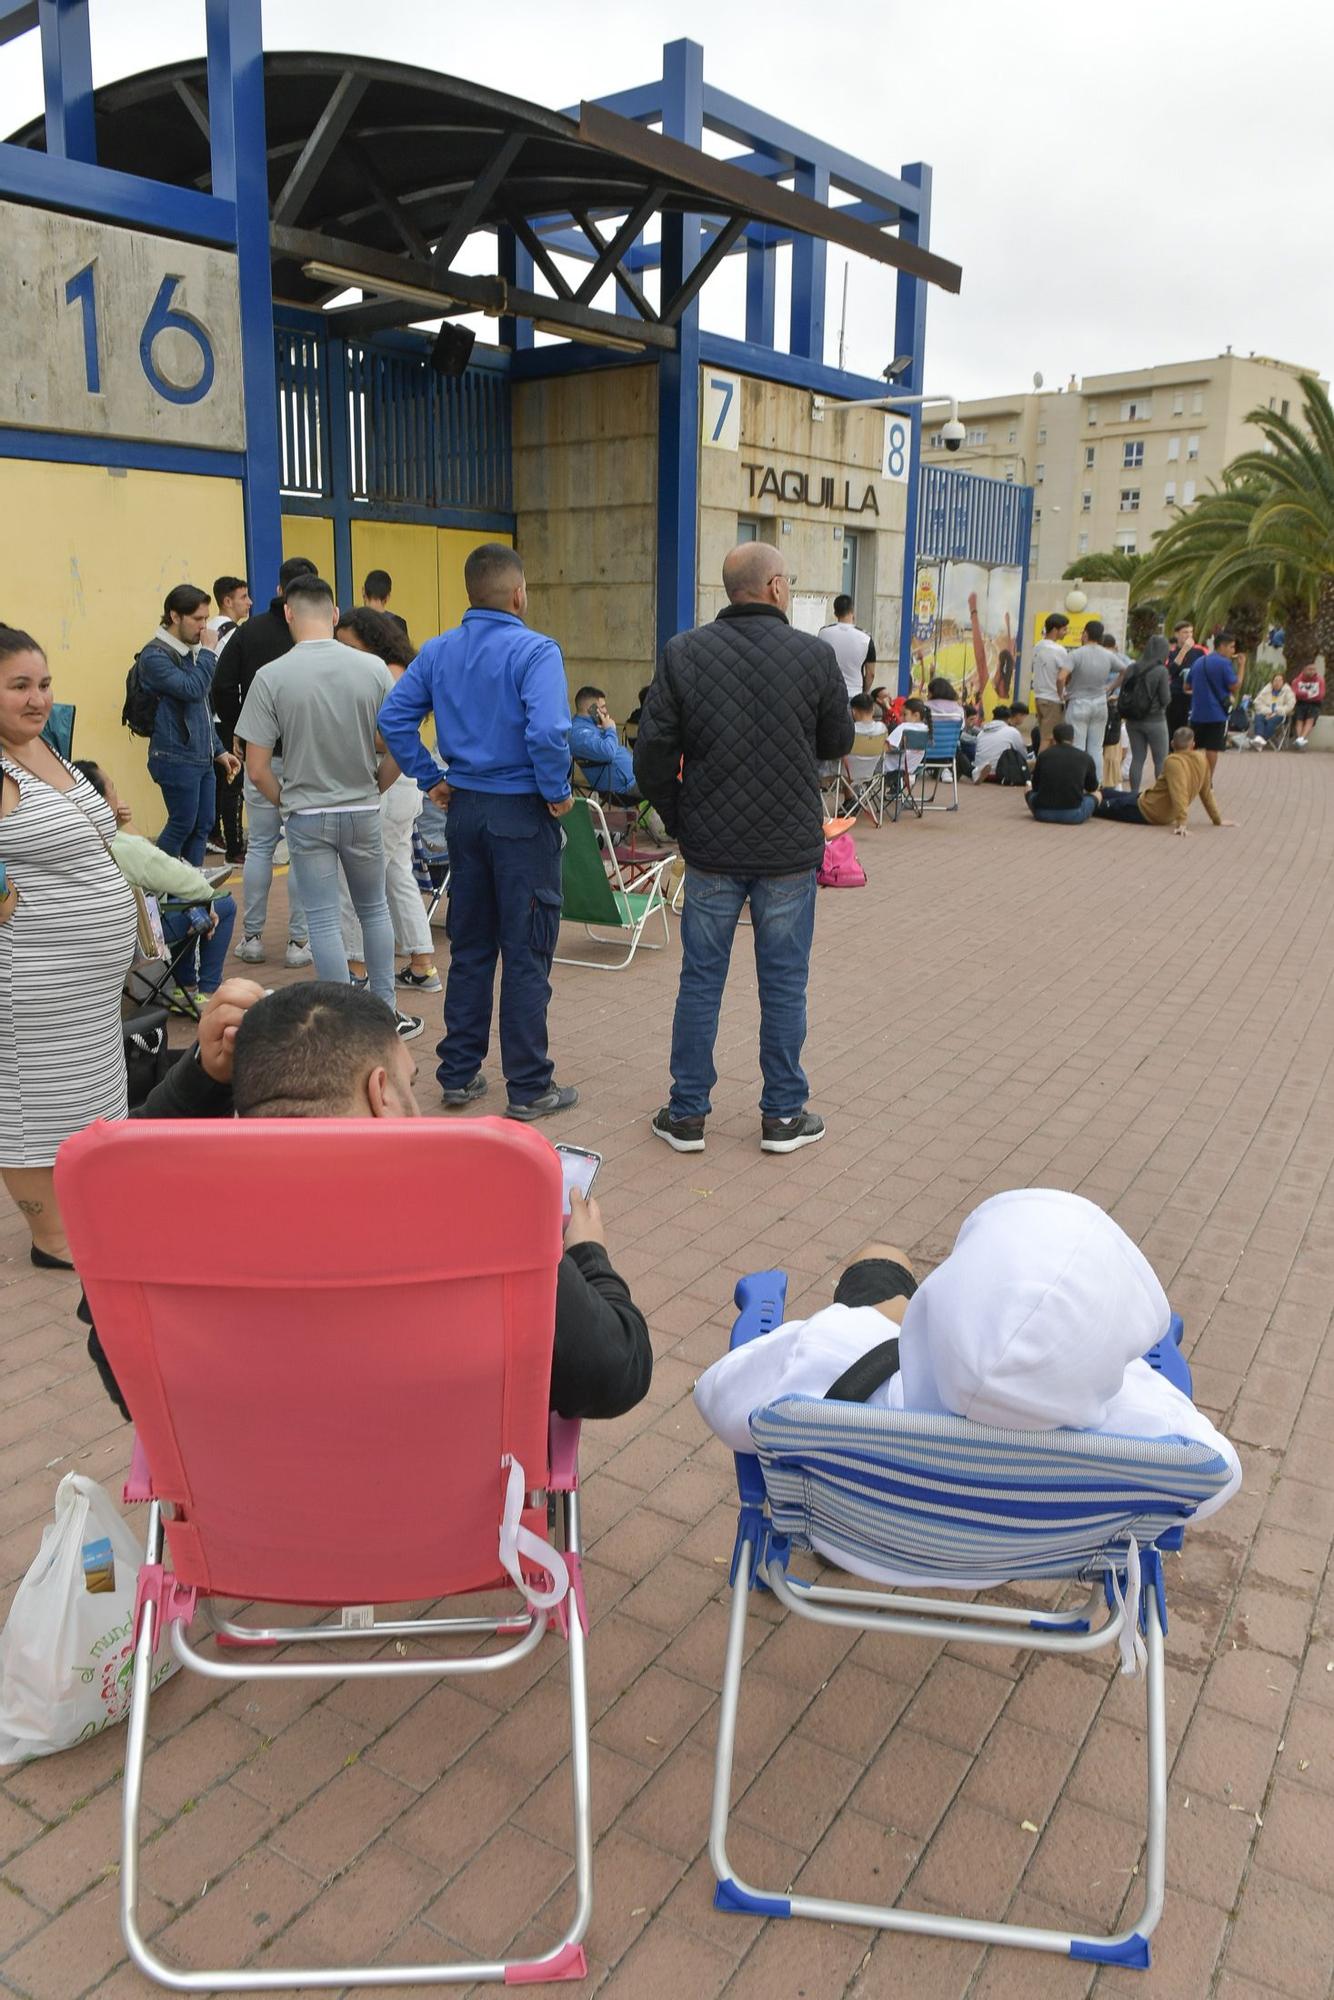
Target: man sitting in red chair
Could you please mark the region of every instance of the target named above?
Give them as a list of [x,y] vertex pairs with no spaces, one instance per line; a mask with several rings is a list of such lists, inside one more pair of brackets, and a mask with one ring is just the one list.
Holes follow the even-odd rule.
[[[296,984],[269,994],[249,979],[228,980],[203,1010],[196,1049],[174,1066],[131,1116],[142,1118],[231,1116],[253,1117],[404,1118],[420,1115],[412,1088],[417,1068],[410,1050],[398,1037],[392,1013],[363,989],[323,982]],[[557,1279],[550,1407],[564,1418],[612,1418],[642,1402],[652,1379],[652,1350],[646,1322],[608,1256],[599,1205],[575,1191]],[[90,1328],[88,1348],[109,1394],[129,1419],[84,1300],[78,1314]]]

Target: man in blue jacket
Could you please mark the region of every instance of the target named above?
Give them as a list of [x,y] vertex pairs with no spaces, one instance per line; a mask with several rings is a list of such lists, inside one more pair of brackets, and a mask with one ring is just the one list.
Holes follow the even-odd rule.
[[225,747],[212,719],[211,692],[217,658],[200,644],[206,632],[209,594],[189,584],[177,586],[165,598],[162,625],[137,657],[141,684],[157,701],[148,757],[148,771],[163,793],[168,818],[157,844],[166,852],[200,867],[215,817],[217,770],[232,780],[240,769],[238,758]]
[[587,781],[600,795],[613,802],[637,802],[641,796],[635,779],[631,752],[620,743],[616,722],[610,717],[605,692],[590,684],[576,691],[570,738],[571,750]]
[[1215,637],[1213,650],[1194,661],[1189,670],[1190,704],[1190,726],[1194,732],[1196,749],[1204,752],[1212,775],[1219,754],[1225,746],[1227,721],[1234,693],[1239,683],[1236,640],[1230,631],[1221,631]]
[[[555,641],[525,627],[527,594],[522,561],[508,545],[485,544],[471,552],[463,570],[470,607],[459,627],[426,643],[385,701],[378,718],[382,738],[400,768],[448,813],[451,952],[437,1074],[445,1106],[461,1109],[483,1096],[497,957],[501,962],[499,1029],[510,1116],[529,1123],[577,1103],[577,1090],[555,1084],[546,1019],[561,907],[561,817],[570,809],[570,715],[562,654]],[[431,712],[448,777],[421,742],[418,725]]]

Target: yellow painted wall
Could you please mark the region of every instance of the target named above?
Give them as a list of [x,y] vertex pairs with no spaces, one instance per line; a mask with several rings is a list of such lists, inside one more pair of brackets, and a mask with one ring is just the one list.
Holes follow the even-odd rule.
[[[294,556],[302,556],[314,562],[320,575],[333,585],[335,568],[332,520],[323,517],[300,515],[284,515],[282,519],[282,541],[284,562]],[[266,601],[256,603],[256,609],[267,609]]]
[[160,624],[162,600],[172,587],[188,580],[209,591],[216,575],[245,569],[241,484],[224,478],[19,460],[0,460],[0,518],[4,518],[4,592],[0,616],[32,632],[48,653],[57,699],[77,703],[74,754],[107,764],[141,831],[155,838],[165,818],[161,795],[146,774],[146,741],[131,736],[120,722],[126,675],[136,653]]

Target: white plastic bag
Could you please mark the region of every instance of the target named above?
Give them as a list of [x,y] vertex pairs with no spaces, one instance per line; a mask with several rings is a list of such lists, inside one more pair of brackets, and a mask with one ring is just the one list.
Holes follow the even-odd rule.
[[[17,1591],[0,1640],[0,1766],[69,1748],[127,1716],[131,1694],[134,1603],[143,1550],[104,1489],[93,1480],[71,1472],[59,1482],[53,1521],[44,1528],[39,1552]],[[161,1647],[154,1661],[154,1686],[179,1664],[171,1653]]]

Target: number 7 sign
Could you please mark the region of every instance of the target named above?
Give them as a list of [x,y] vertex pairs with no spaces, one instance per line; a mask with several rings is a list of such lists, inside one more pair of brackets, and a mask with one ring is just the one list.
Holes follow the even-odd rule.
[[740,443],[740,378],[704,370],[702,380],[701,409],[701,441],[703,446],[736,452]]

